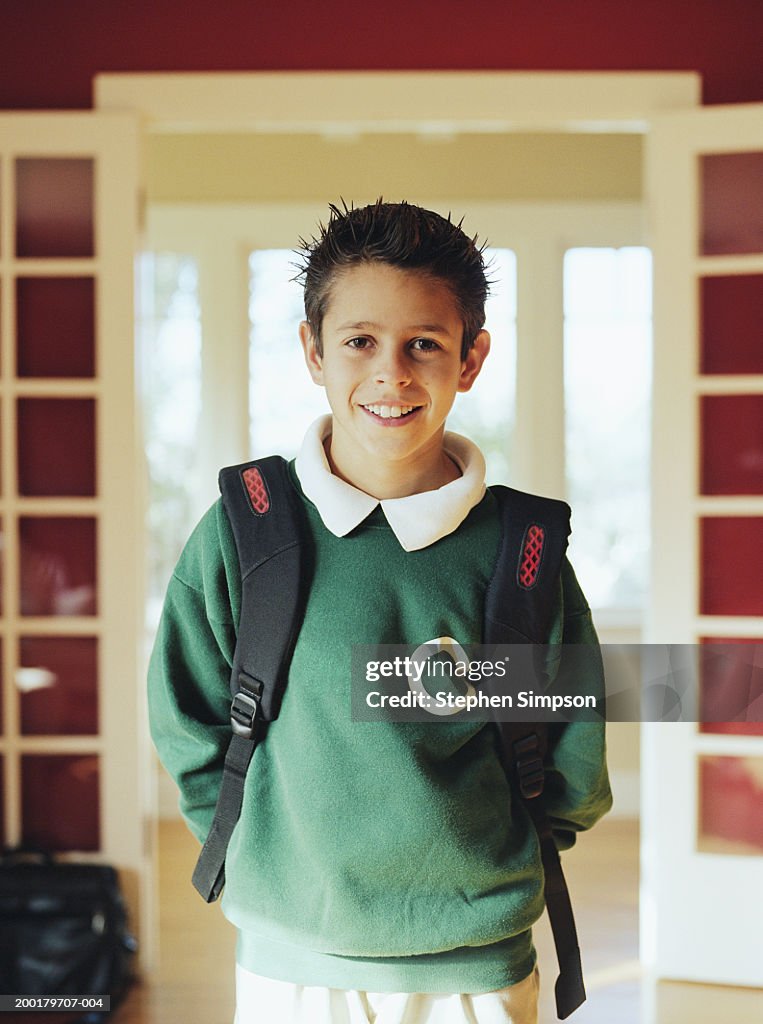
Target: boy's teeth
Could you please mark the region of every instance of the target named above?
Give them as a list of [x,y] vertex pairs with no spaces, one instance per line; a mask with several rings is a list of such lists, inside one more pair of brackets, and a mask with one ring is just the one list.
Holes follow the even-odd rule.
[[414,406],[398,406],[376,405],[366,405],[365,408],[381,418],[398,418],[414,410]]

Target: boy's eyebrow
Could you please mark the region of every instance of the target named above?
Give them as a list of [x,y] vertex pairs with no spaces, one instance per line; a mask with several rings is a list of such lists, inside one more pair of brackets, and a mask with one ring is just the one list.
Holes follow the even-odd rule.
[[[424,331],[449,335],[451,334],[444,325],[436,324],[419,324],[417,325],[409,325],[406,329],[410,331]],[[377,323],[368,321],[357,321],[355,322],[350,322],[340,325],[336,330],[354,329],[377,329],[381,326]]]

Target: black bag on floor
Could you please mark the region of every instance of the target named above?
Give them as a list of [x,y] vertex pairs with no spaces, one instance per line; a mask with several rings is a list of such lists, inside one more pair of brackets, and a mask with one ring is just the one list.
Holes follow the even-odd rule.
[[110,995],[112,1010],[123,996],[131,978],[131,968],[137,943],[127,928],[127,916],[115,869],[111,866],[57,862],[48,853],[14,848],[0,853],[0,995]]

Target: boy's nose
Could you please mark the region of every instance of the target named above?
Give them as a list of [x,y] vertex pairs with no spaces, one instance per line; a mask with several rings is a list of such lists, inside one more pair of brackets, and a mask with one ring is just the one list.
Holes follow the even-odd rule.
[[375,370],[375,378],[378,384],[406,385],[411,381],[411,371],[409,365],[402,355],[396,354],[385,354],[380,357],[379,362]]

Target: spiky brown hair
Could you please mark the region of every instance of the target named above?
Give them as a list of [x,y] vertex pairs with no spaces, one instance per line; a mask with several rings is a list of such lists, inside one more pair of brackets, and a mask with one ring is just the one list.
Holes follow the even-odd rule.
[[484,306],[492,281],[488,280],[483,253],[487,243],[478,246],[477,235],[470,239],[461,228],[463,218],[456,224],[437,213],[407,202],[385,203],[381,196],[375,203],[357,209],[340,199],[343,209],[334,204],[329,204],[330,216],[326,227],[320,222],[318,234],[308,242],[301,238],[296,253],[300,260],[295,279],[304,285],[305,316],[316,339],[318,351],[322,354],[321,329],[331,295],[331,289],[343,271],[355,265],[378,262],[427,275],[445,283],[452,292],[463,323],[461,354],[464,360],[485,322]]

